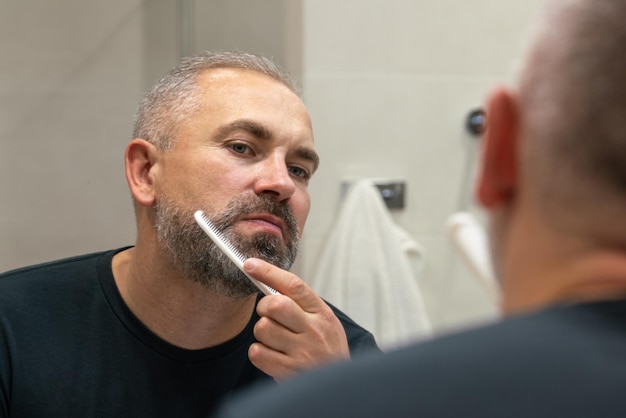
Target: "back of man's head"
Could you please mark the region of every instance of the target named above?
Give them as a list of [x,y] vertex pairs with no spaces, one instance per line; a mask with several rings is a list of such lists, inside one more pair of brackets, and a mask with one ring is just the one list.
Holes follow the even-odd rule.
[[523,176],[542,203],[544,214],[560,228],[582,228],[621,246],[626,245],[626,223],[623,216],[626,211],[626,56],[624,49],[626,42],[626,0],[554,0],[550,5],[534,36],[519,78],[520,129],[524,139],[523,151],[524,171]]

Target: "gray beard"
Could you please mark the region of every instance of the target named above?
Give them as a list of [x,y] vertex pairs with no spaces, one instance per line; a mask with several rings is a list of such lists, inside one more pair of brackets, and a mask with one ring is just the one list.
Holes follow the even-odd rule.
[[[156,219],[155,226],[158,240],[162,248],[166,250],[173,265],[186,277],[219,294],[235,298],[242,298],[258,293],[258,289],[212,241],[196,223],[192,214],[197,208],[188,212],[165,197],[155,204]],[[216,227],[246,258],[253,257],[262,259],[285,270],[291,267],[297,254],[299,242],[299,235],[296,222],[288,205],[265,195],[247,195],[233,199],[221,214],[208,216]],[[249,238],[235,233],[232,228],[242,215],[259,212],[270,213],[282,219],[286,227],[285,243],[278,237],[272,234],[258,234]]]

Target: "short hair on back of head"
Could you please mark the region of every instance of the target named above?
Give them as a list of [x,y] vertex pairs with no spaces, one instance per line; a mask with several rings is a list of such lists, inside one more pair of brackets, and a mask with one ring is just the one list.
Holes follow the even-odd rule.
[[590,189],[600,189],[608,191],[621,200],[626,198],[626,55],[623,50],[626,43],[626,2],[622,0],[561,0],[552,2],[554,7],[549,10],[535,39],[520,80],[520,102],[523,114],[522,126],[530,144],[528,148],[534,165],[532,176],[545,187],[544,194],[558,194],[580,189],[579,183]]
[[141,101],[135,116],[133,132],[133,138],[142,138],[152,143],[160,149],[166,151],[171,148],[173,139],[180,123],[193,114],[200,104],[197,98],[197,85],[196,80],[198,75],[208,70],[220,68],[229,68],[251,70],[268,76],[278,81],[287,87],[297,95],[300,95],[295,83],[288,74],[269,58],[262,56],[244,52],[207,52],[183,59],[180,64],[165,75],[154,85]]

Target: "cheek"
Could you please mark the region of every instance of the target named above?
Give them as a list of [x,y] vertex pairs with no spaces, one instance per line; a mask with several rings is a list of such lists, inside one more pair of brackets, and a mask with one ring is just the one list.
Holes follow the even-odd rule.
[[310,208],[310,197],[307,193],[306,196],[293,202],[291,207],[292,211],[297,223],[299,231],[303,230]]

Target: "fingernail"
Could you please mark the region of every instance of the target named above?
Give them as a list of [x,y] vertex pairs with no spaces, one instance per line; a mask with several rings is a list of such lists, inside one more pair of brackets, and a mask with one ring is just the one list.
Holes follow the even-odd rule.
[[244,263],[244,269],[248,272],[252,272],[258,265],[259,264],[257,260],[253,259],[247,259]]

